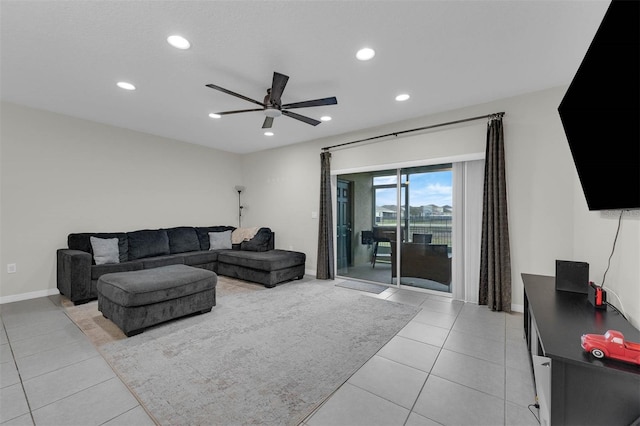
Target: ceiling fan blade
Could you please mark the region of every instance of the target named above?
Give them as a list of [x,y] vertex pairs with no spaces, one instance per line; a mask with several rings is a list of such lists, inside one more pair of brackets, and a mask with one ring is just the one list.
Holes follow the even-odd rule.
[[212,84],[207,84],[206,86],[211,88],[222,92],[245,100],[256,104],[265,107],[265,104],[256,100],[247,97],[223,88],[219,86]]
[[281,96],[283,92],[288,81],[289,77],[283,74],[274,71],[271,90],[271,100],[272,104],[276,105],[281,106]]
[[326,98],[318,99],[287,104],[282,106],[282,108],[292,109],[293,108],[300,108],[320,106],[337,104],[337,100],[336,97],[330,97]]
[[266,116],[262,126],[263,129],[270,128],[272,127],[273,121],[273,117],[270,117]]
[[258,108],[254,109],[251,109],[237,110],[221,112],[217,112],[216,114],[221,115],[226,115],[240,113],[256,111],[264,111],[264,108]]
[[286,110],[282,110],[282,114],[287,116],[293,118],[311,125],[316,126],[321,123],[320,121],[295,113]]

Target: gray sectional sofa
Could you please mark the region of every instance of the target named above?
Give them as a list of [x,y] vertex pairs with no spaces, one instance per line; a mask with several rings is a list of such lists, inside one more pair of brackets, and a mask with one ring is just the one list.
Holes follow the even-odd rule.
[[[282,282],[304,277],[306,255],[300,252],[274,249],[275,234],[267,227],[260,228],[252,239],[233,245],[229,248],[211,248],[210,244],[216,236],[226,236],[236,228],[229,226],[191,227],[183,226],[165,229],[149,229],[130,232],[110,233],[76,233],[68,235],[68,248],[57,249],[57,286],[60,292],[77,305],[98,298],[97,283],[100,276],[109,273],[134,271],[178,264],[206,269],[216,273],[259,283],[271,288]],[[111,257],[110,261],[96,255],[91,237],[102,243],[111,243],[116,251]]]

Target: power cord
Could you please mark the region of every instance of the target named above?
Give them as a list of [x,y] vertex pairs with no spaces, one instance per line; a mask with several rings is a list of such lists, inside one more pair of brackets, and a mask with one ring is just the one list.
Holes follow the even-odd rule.
[[[617,312],[626,320],[628,320],[627,319],[623,312],[616,307],[611,303],[607,301],[606,304],[612,308]],[[606,290],[610,293],[616,294],[613,292],[609,289]],[[620,300],[619,297],[618,300]],[[617,298],[617,295],[616,296]]]
[[[624,212],[624,210],[621,210],[618,222],[617,230],[615,235],[611,253],[609,257],[607,267],[604,273],[602,283],[599,287],[604,288],[606,277],[608,271],[610,266],[610,263],[614,253],[616,244],[621,226],[621,223]],[[611,303],[607,301],[606,304],[611,307],[621,315],[625,320],[626,318],[623,312],[624,310],[621,299],[619,297],[614,291],[609,288],[605,288],[608,292],[616,296],[621,308],[619,309]]]
[[539,409],[539,405],[537,402],[533,404],[529,404],[528,407],[529,410],[537,421],[538,423],[539,424],[540,424],[540,420],[538,416],[536,415],[532,409],[532,407]]
[[608,264],[606,269],[604,273],[602,282],[600,286],[601,288],[605,285],[606,276],[610,266],[611,259],[614,253],[616,244],[618,237],[621,225],[622,218],[624,211],[625,210],[621,210],[620,213],[617,230],[615,236],[613,244],[611,253],[608,260]]

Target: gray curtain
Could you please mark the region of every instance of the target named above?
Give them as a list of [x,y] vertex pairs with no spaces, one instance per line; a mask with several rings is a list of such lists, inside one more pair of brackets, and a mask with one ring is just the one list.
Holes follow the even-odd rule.
[[326,151],[321,153],[321,173],[320,196],[319,219],[318,250],[316,279],[333,279],[334,275],[333,224],[331,190],[330,163],[331,153]]
[[511,276],[510,253],[507,208],[503,124],[501,115],[491,116],[488,124],[485,167],[481,251],[480,279],[479,288],[479,304],[488,306],[491,310],[511,312]]

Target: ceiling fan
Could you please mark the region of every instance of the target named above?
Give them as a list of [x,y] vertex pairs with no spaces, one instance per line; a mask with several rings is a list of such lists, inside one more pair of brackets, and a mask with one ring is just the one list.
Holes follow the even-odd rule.
[[320,121],[289,111],[291,109],[312,107],[337,104],[337,97],[331,97],[286,104],[282,105],[281,98],[289,77],[278,72],[274,72],[271,87],[267,89],[267,93],[262,102],[247,97],[213,84],[207,84],[206,86],[211,88],[245,100],[261,106],[261,108],[238,110],[221,112],[215,113],[219,115],[225,115],[255,111],[264,111],[266,117],[261,128],[272,128],[274,118],[284,115],[314,126],[320,124]]

